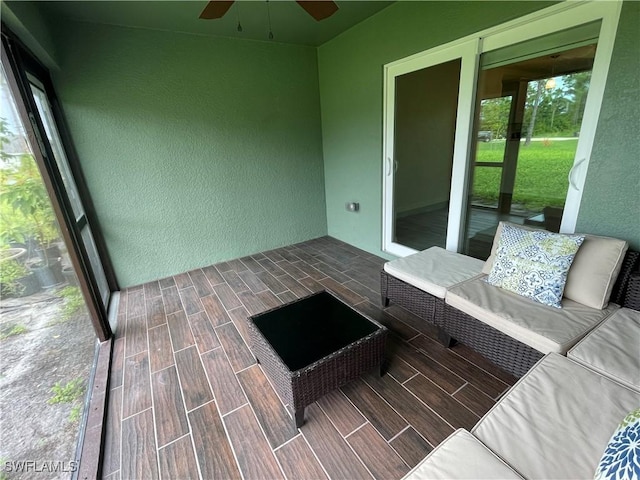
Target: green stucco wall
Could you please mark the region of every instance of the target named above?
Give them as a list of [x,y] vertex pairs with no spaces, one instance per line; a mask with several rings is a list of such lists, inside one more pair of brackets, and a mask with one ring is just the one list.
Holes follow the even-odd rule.
[[[383,65],[551,5],[550,2],[398,2],[319,48],[319,65],[328,232],[333,236],[371,252],[391,258],[381,251],[382,223],[382,155]],[[638,99],[638,2],[625,2],[596,144],[579,219],[579,229],[620,236],[636,246],[640,241],[637,224],[638,204],[638,102],[630,108],[629,96]],[[344,211],[344,202],[349,199],[358,200],[362,210],[356,214]],[[595,184],[608,175],[612,176],[595,188]],[[634,195],[635,207],[627,200]]]
[[325,235],[326,225],[317,62],[315,48],[76,23],[69,23],[58,30],[55,43],[61,70],[54,72],[54,81],[97,212],[121,288],[220,261]]
[[623,5],[604,97],[578,219],[577,230],[597,234],[614,236],[628,240],[632,248],[640,250],[640,35],[640,1],[627,1]]

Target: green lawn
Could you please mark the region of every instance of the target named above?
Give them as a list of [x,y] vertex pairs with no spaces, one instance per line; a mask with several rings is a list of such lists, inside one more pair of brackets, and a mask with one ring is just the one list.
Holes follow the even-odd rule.
[[[513,204],[519,204],[528,210],[540,212],[545,205],[563,206],[568,187],[568,173],[573,163],[578,139],[564,140],[554,140],[548,141],[532,141],[529,146],[525,146],[523,141],[520,147],[513,200]],[[488,203],[497,202],[499,192],[501,168],[485,167],[477,167],[474,172],[473,193],[473,198]],[[486,162],[501,162],[504,152],[504,140],[478,144],[477,161]]]

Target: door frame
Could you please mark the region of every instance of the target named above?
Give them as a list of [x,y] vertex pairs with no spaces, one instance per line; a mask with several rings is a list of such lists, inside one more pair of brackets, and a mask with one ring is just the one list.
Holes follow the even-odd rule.
[[[481,54],[493,50],[594,21],[602,21],[583,120],[573,165],[568,177],[569,185],[560,231],[564,233],[574,233],[600,112],[622,4],[621,0],[608,1],[586,0],[587,1],[564,2],[467,36],[463,38],[388,64],[384,66],[383,108],[382,207],[382,250],[397,256],[404,256],[417,252],[413,249],[393,242],[394,223],[393,204],[393,173],[395,94],[395,77],[416,70],[438,63],[428,63],[440,58],[463,58],[456,130],[446,246],[447,250],[460,251],[464,245],[463,231],[466,220],[466,205],[469,189],[469,175],[471,158],[470,137],[473,127],[478,67]],[[476,45],[475,52],[470,56],[471,45]]]

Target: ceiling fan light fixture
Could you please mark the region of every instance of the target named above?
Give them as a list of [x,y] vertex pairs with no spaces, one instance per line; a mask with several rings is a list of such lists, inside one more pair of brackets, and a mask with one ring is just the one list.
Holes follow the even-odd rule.
[[554,76],[555,68],[557,60],[560,56],[559,54],[555,54],[550,56],[552,60],[551,73],[551,78],[548,79],[545,84],[545,89],[548,90],[554,89],[556,86],[556,81]]
[[267,7],[268,25],[269,31],[268,36],[269,40],[273,40],[274,38],[274,36],[272,30],[271,22],[270,11],[269,0],[266,0]]
[[239,1],[235,8],[236,15],[237,19],[237,30],[238,32],[242,32],[243,30],[240,20],[239,11]]

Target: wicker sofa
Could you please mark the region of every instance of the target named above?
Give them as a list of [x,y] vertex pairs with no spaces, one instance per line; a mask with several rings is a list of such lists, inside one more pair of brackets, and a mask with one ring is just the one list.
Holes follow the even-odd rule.
[[[640,257],[639,252],[629,251],[625,242],[605,237],[587,236],[570,270],[562,309],[553,309],[488,284],[483,279],[490,270],[497,243],[495,239],[491,255],[486,263],[435,247],[426,251],[387,263],[381,273],[381,293],[383,307],[393,303],[400,305],[440,329],[442,342],[447,345],[454,339],[466,344],[517,377],[521,377],[545,355],[552,352],[563,355],[583,337],[611,315],[622,305],[629,288],[629,279],[632,272],[637,271]],[[500,235],[500,225],[495,238]]]
[[[459,479],[468,478],[519,479],[592,478],[616,427],[628,413],[640,407],[640,357],[637,352],[640,341],[640,312],[626,308],[620,308],[569,351],[567,357],[554,353],[547,354],[524,376],[503,397],[470,431],[459,429],[437,447],[407,475],[406,479]],[[636,294],[634,298],[637,302],[640,297]]]

